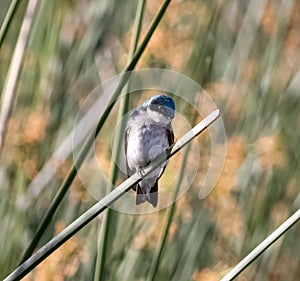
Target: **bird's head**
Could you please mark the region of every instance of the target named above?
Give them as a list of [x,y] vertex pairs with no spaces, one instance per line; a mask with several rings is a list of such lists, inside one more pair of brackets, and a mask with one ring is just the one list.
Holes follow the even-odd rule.
[[158,95],[151,97],[151,98],[144,102],[142,106],[147,107],[148,107],[151,109],[159,112],[162,113],[172,119],[174,118],[175,110],[175,105],[174,100],[170,97],[166,95]]

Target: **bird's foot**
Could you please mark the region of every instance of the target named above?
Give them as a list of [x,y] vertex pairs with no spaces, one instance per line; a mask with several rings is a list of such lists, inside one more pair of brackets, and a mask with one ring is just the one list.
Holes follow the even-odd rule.
[[146,173],[144,169],[141,167],[139,167],[138,171],[137,169],[137,173],[140,177],[144,177]]

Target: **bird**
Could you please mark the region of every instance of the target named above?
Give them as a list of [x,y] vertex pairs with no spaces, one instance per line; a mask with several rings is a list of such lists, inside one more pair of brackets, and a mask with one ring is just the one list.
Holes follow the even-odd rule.
[[[156,95],[147,100],[133,111],[128,118],[125,129],[125,153],[128,178],[137,172],[142,175],[143,169],[153,161],[158,156],[169,148],[174,144],[174,135],[172,125],[172,120],[175,115],[175,102],[170,96],[162,94],[164,95]],[[136,185],[132,187],[136,192],[136,205],[146,202],[148,202],[154,207],[156,207],[158,202],[158,180],[162,175],[168,162],[166,161],[144,178]]]

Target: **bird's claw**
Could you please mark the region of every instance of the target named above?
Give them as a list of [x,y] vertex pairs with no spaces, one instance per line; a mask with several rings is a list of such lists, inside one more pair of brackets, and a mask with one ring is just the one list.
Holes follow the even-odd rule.
[[140,168],[137,172],[137,173],[140,177],[144,177],[146,173],[144,169],[142,168]]

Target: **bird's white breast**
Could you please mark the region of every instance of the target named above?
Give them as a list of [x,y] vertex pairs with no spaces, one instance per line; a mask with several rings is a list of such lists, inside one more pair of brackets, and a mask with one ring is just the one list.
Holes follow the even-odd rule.
[[128,136],[127,149],[127,155],[128,165],[130,169],[135,170],[140,167],[144,167],[152,160],[159,155],[169,147],[169,143],[168,138],[166,132],[166,126],[156,123],[148,114],[144,113],[135,117],[132,121],[135,126],[132,126]]

